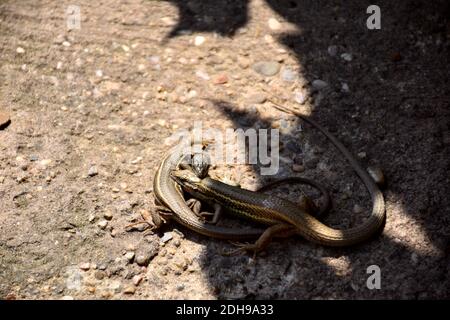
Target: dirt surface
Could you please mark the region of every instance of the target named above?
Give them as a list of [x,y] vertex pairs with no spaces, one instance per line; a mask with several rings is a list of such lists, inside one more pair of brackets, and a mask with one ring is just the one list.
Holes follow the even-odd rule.
[[[450,298],[449,248],[449,161],[450,157],[448,5],[443,1],[377,1],[381,11],[381,30],[367,30],[367,1],[259,1],[141,1],[77,1],[81,14],[80,29],[67,29],[67,10],[72,1],[1,1],[0,8],[0,111],[9,122],[0,128],[0,299],[140,299],[223,298],[332,299],[385,298],[415,299]],[[280,176],[298,175],[315,178],[330,189],[334,206],[326,221],[331,226],[346,228],[361,222],[372,205],[364,187],[333,147],[315,130],[292,117],[275,110],[266,99],[272,97],[296,107],[331,130],[365,165],[380,165],[388,182],[384,192],[388,217],[382,234],[359,246],[341,249],[325,248],[296,237],[273,242],[256,260],[248,256],[221,257],[220,250],[233,248],[229,243],[199,236],[173,223],[158,233],[127,232],[125,226],[140,220],[142,210],[153,211],[152,179],[158,164],[171,142],[168,138],[179,129],[190,129],[195,119],[212,128],[280,128],[282,145]],[[265,181],[256,168],[240,165],[216,169],[246,188],[254,189]],[[368,266],[377,264],[381,271],[381,289],[367,289]]]

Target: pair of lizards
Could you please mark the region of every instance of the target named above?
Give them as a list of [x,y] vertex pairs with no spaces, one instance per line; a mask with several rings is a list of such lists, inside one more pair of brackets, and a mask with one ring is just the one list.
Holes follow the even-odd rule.
[[[379,230],[385,220],[385,209],[383,195],[375,182],[339,140],[314,121],[304,116],[300,113],[271,101],[280,110],[296,115],[316,128],[325,135],[347,160],[366,187],[374,204],[369,218],[359,226],[344,230],[330,228],[311,215],[307,207],[297,205],[284,199],[270,195],[246,190],[225,184],[204,175],[205,171],[200,165],[193,166],[193,170],[179,170],[178,167],[184,156],[183,151],[186,146],[178,145],[167,154],[158,169],[154,181],[154,190],[156,201],[165,208],[162,212],[170,211],[177,222],[194,231],[211,237],[239,241],[260,237],[254,244],[241,244],[240,249],[251,250],[255,252],[263,250],[274,236],[289,236],[293,234],[298,234],[311,241],[325,246],[346,246],[355,244],[366,240]],[[233,229],[220,227],[202,222],[192,210],[189,204],[185,202],[180,186],[196,198],[224,207],[230,212],[239,216],[268,225],[267,230],[255,229]],[[300,178],[293,178],[292,182],[311,184],[322,191],[327,197],[327,194],[320,185],[308,180]],[[279,181],[272,184],[279,184],[284,181]]]

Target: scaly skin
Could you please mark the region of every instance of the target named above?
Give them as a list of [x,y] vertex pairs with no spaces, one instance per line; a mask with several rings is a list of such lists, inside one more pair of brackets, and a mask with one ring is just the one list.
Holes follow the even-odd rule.
[[201,179],[188,171],[176,171],[172,173],[172,178],[178,182],[185,190],[191,193],[196,197],[212,202],[216,202],[236,214],[273,226],[267,230],[255,245],[242,246],[243,248],[258,251],[262,249],[274,235],[290,230],[289,226],[294,226],[297,233],[310,241],[327,246],[347,246],[359,243],[367,239],[380,229],[385,219],[385,209],[383,195],[372,179],[340,141],[321,126],[312,120],[291,109],[278,105],[272,101],[280,110],[294,114],[312,125],[322,132],[335,146],[349,162],[366,187],[371,197],[373,204],[371,215],[365,222],[356,227],[344,230],[330,228],[312,216],[307,212],[296,206],[292,202],[273,196],[250,191],[227,185],[209,177]]

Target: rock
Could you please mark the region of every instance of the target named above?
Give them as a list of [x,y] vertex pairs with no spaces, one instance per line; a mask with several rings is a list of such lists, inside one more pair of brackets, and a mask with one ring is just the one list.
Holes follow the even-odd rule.
[[7,126],[10,122],[10,114],[8,112],[0,110],[0,129],[1,129]]
[[268,21],[268,25],[270,29],[276,31],[276,30],[280,30],[282,26],[280,22],[276,19],[274,18],[270,18]]
[[207,72],[201,70],[197,70],[195,73],[195,75],[199,78],[203,80],[205,80],[205,81],[210,79],[210,77]]
[[250,60],[249,59],[245,57],[239,56],[237,60],[239,66],[243,69],[244,69],[248,68],[250,64]]
[[107,211],[105,211],[103,215],[106,220],[111,220],[113,217],[113,215],[111,211],[109,210]]
[[126,287],[123,292],[126,294],[134,294],[136,290],[136,287],[134,285],[130,285]]
[[293,69],[289,68],[284,68],[281,73],[281,77],[283,81],[290,82],[292,82],[296,80],[297,78],[297,74]]
[[306,101],[308,97],[307,96],[303,91],[299,90],[295,90],[294,93],[294,100],[298,103],[302,105],[305,104]]
[[128,251],[130,252],[126,252],[125,255],[124,255],[127,260],[131,263],[133,260],[135,256],[135,253],[132,251]]
[[105,278],[106,274],[104,271],[99,270],[94,273],[94,277],[98,280],[101,280]]
[[328,85],[328,83],[322,80],[318,79],[317,79],[312,82],[312,84],[313,88],[317,90],[321,90],[327,87]]
[[177,284],[176,289],[177,291],[181,291],[185,289],[185,285],[183,284]]
[[99,69],[98,71],[97,69],[95,73],[97,77],[103,77],[103,71]]
[[85,263],[80,263],[79,266],[80,269],[84,271],[86,271],[90,269],[90,263],[88,262],[83,262]]
[[116,280],[111,283],[109,287],[112,291],[116,293],[120,293],[122,290],[122,285],[120,281]]
[[329,55],[334,57],[335,56],[337,55],[338,50],[337,46],[333,45],[331,46],[329,46],[327,50]]
[[218,76],[213,80],[213,83],[217,85],[222,84],[224,84],[228,82],[228,76],[226,74],[222,74]]
[[303,165],[297,164],[293,164],[292,166],[292,170],[295,172],[303,172],[305,171],[305,167]]
[[99,224],[97,224],[100,229],[104,230],[106,227],[108,223],[108,221],[104,220],[102,220],[97,223]]
[[60,299],[63,300],[73,300],[75,299],[71,296],[65,295],[67,296],[64,296]]
[[137,256],[135,260],[138,265],[143,266],[147,266],[150,260],[150,256],[147,254],[141,254]]
[[342,53],[340,57],[344,60],[348,62],[352,61],[353,57],[352,58],[352,54],[346,53]]
[[260,104],[264,103],[267,99],[266,95],[264,93],[260,92],[255,92],[250,94],[246,97],[246,99],[247,103],[252,104]]
[[364,210],[364,208],[363,208],[357,204],[355,204],[353,208],[353,212],[356,214],[362,213]]
[[95,166],[91,166],[88,171],[88,176],[92,177],[97,175],[98,173],[97,167]]
[[132,281],[135,286],[137,286],[142,282],[143,278],[143,276],[141,275],[135,275],[134,277],[133,275]]
[[342,91],[347,92],[349,92],[349,87],[347,83],[343,83],[341,87]]
[[360,152],[356,155],[361,159],[367,158],[365,157],[367,156],[366,152]]
[[163,243],[165,243],[169,241],[173,238],[173,236],[172,232],[165,232],[163,236],[161,237],[160,241]]
[[26,52],[25,51],[22,47],[17,47],[16,51],[18,54],[22,54]]
[[252,67],[254,71],[264,76],[270,77],[275,75],[279,72],[280,68],[280,64],[278,62],[274,61],[262,61],[254,64]]
[[195,46],[199,46],[203,44],[205,41],[206,40],[205,37],[201,36],[196,36],[194,40],[194,42]]
[[70,42],[66,41],[63,41],[62,44],[64,47],[70,47],[71,43],[70,45]]

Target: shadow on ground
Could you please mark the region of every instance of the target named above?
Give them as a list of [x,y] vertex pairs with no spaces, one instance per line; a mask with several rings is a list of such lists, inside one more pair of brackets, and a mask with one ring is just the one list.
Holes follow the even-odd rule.
[[[295,54],[303,71],[301,75],[310,83],[316,79],[322,79],[331,85],[326,94],[313,93],[316,101],[312,117],[328,128],[355,154],[362,150],[367,153],[367,164],[378,164],[383,168],[389,182],[385,195],[387,203],[387,227],[381,237],[357,247],[341,249],[321,248],[298,238],[273,243],[266,254],[250,264],[248,257],[219,257],[218,249],[222,243],[211,242],[201,261],[212,286],[216,288],[218,298],[443,298],[448,294],[449,283],[448,270],[449,225],[448,174],[449,145],[448,37],[449,27],[446,18],[450,8],[443,0],[432,3],[427,1],[377,2],[382,11],[382,29],[374,31],[366,29],[366,9],[370,3],[366,1],[350,1],[342,4],[338,1],[291,1],[267,1],[268,5],[284,19],[297,26],[298,31],[281,35],[277,40]],[[179,9],[179,23],[168,36],[175,36],[185,29],[194,32],[209,31],[231,36],[241,27],[245,26],[248,19],[248,1],[193,1],[172,1]],[[409,228],[404,225],[389,225],[393,217],[404,213],[411,218],[416,228],[423,231],[423,238],[431,243],[435,250],[429,250],[419,242],[410,242]],[[382,273],[382,290],[368,290],[366,286],[366,268],[372,264],[380,265]],[[234,121],[236,128],[242,127],[243,114],[235,114],[233,106],[224,102],[215,105]],[[349,65],[335,62],[346,52],[352,53],[354,62]],[[248,128],[259,122],[258,114],[246,117]],[[337,56],[331,60],[327,51],[330,46],[336,46]],[[329,144],[320,136],[318,142],[328,149]],[[340,161],[336,152],[330,148],[331,157]],[[349,86],[350,94],[341,88],[343,82]],[[310,136],[321,135],[311,128]],[[395,234],[396,227],[402,227],[404,231]],[[347,266],[350,272],[340,272]]]

